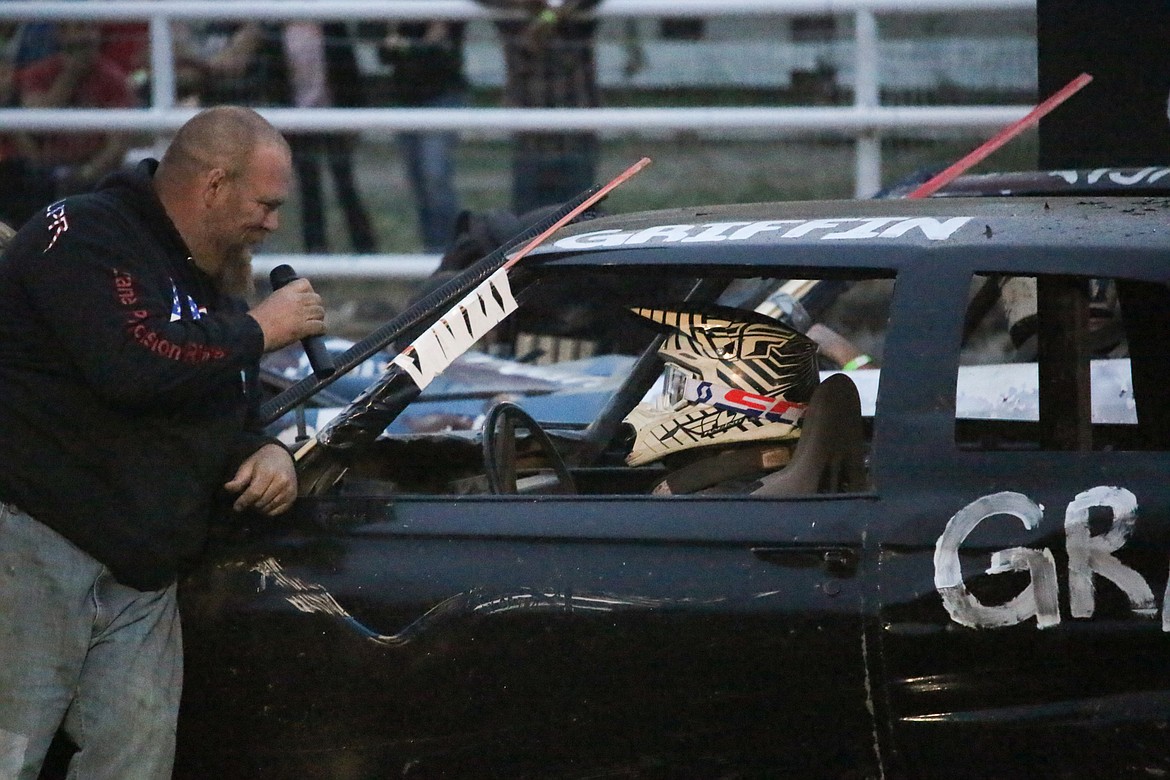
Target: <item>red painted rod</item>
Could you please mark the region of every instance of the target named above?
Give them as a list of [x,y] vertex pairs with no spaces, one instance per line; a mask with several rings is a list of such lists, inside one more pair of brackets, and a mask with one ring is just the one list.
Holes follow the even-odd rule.
[[941,172],[919,186],[905,197],[912,198],[926,198],[984,159],[1026,129],[1038,123],[1040,119],[1092,81],[1092,76],[1086,73],[1082,73],[1036,107],[1021,119],[1005,128],[993,137]]
[[626,181],[651,163],[651,158],[643,157],[617,176],[543,232],[534,238],[527,244],[509,257],[502,267],[506,269],[512,266],[562,227],[567,224],[618,186]]

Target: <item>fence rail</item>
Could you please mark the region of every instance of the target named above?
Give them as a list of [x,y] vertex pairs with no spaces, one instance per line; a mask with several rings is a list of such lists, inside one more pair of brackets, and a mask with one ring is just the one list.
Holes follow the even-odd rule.
[[[765,131],[773,135],[820,133],[860,134],[893,131],[917,131],[933,129],[994,129],[1021,118],[1032,106],[905,106],[845,106],[841,107],[595,108],[534,109],[504,109],[482,108],[449,109],[331,108],[310,109],[261,107],[256,109],[283,131],[385,131],[457,129],[504,135],[519,130],[565,131],[579,130],[618,131]],[[149,132],[167,132],[178,128],[198,110],[178,107],[167,109],[0,109],[0,131],[73,131],[106,130]]]
[[[0,4],[0,20],[92,19],[97,20],[139,20],[157,17],[186,20],[201,19],[404,19],[419,18],[480,19],[491,18],[491,13],[472,0],[261,0],[103,0],[99,3],[78,4],[73,0],[44,0],[17,2],[10,0]],[[716,0],[605,0],[594,13],[598,18],[706,18],[724,16],[847,14],[864,11],[880,14],[923,14],[980,11],[1035,10],[1035,0]]]
[[[284,131],[385,131],[453,129],[495,134],[524,130],[667,131],[751,132],[783,137],[796,134],[836,133],[855,138],[854,195],[866,198],[880,187],[882,138],[931,130],[987,130],[1001,127],[1022,117],[1031,107],[1014,105],[903,107],[881,106],[877,15],[1034,11],[1035,0],[718,0],[605,0],[595,12],[598,18],[688,18],[829,15],[853,16],[853,102],[851,106],[813,107],[526,109],[421,109],[399,108],[325,109],[266,108],[259,110]],[[388,20],[418,18],[489,19],[489,11],[471,0],[222,0],[106,0],[85,4],[70,0],[32,0],[24,2],[0,2],[0,20],[149,20],[151,47],[151,106],[140,109],[0,109],[0,132],[113,130],[164,133],[178,128],[194,111],[175,105],[175,66],[171,25],[172,21],[268,19]],[[419,254],[415,267],[430,267],[433,258]],[[349,265],[366,269],[372,266],[364,260]]]

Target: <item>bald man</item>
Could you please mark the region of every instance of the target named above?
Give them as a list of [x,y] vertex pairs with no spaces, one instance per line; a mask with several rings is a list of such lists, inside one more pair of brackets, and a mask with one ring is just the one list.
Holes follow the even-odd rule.
[[274,515],[287,511],[296,497],[296,475],[290,452],[255,426],[258,403],[256,373],[261,354],[324,331],[324,309],[307,280],[293,281],[249,310],[239,296],[251,283],[251,252],[278,224],[277,212],[288,195],[292,174],[288,143],[267,121],[248,108],[218,107],[201,112],[180,129],[162,159],[107,177],[94,192],[54,202],[20,229],[0,258],[0,623],[0,778],[35,778],[53,735],[62,725],[77,747],[70,776],[100,778],[165,778],[171,776],[182,671],[180,627],[175,598],[175,579],[205,544],[210,519],[217,507]]

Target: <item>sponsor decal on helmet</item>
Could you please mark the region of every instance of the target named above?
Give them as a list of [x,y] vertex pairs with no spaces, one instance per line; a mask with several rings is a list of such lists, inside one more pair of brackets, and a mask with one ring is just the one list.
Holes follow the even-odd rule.
[[807,404],[788,402],[783,399],[748,392],[741,389],[728,387],[705,381],[690,378],[685,381],[683,398],[692,402],[711,406],[724,411],[729,411],[772,422],[781,422],[796,426],[802,418]]

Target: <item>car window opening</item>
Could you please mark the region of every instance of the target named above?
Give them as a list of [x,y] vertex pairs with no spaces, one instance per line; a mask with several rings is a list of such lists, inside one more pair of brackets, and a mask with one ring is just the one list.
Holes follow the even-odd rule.
[[[452,415],[453,393],[446,391],[442,413],[425,393],[404,409],[367,451],[345,454],[345,475],[332,490],[343,495],[487,495],[492,493],[675,496],[753,495],[770,498],[871,491],[867,459],[892,283],[890,278],[766,278],[727,274],[703,277],[643,268],[608,271],[569,268],[537,273],[514,291],[519,308],[450,369],[456,373],[478,363],[501,377],[557,380],[548,390],[518,384],[487,395],[468,393],[461,402],[466,414]],[[531,421],[512,415],[485,435],[484,421],[499,403],[515,404]],[[563,459],[572,480],[554,478],[553,460]]]
[[1127,279],[1053,275],[1031,276],[985,273],[974,276],[956,384],[956,442],[960,449],[972,451],[1050,450],[1055,451],[1133,450],[1166,450],[1169,446],[1164,361],[1157,347],[1166,332],[1170,294],[1166,285]]

